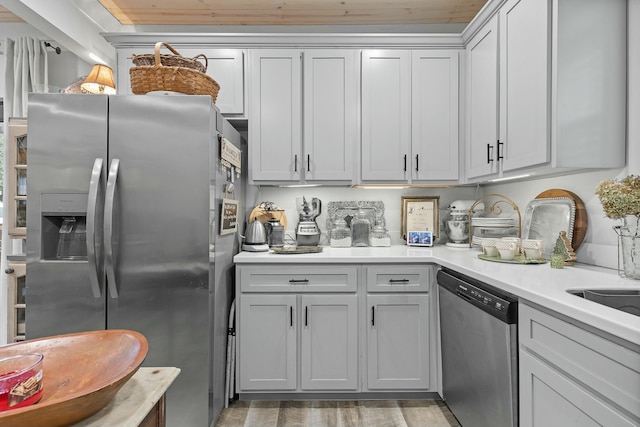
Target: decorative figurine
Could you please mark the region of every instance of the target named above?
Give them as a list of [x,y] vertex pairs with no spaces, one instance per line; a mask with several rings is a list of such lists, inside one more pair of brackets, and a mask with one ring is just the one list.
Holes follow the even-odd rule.
[[577,258],[575,253],[567,236],[566,231],[560,231],[550,258],[551,258],[551,268],[563,268],[564,265],[573,266]]

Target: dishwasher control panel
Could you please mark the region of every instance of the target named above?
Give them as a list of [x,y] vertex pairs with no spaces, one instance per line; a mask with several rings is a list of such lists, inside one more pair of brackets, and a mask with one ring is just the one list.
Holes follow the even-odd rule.
[[499,290],[489,285],[464,275],[460,273],[443,268],[437,274],[437,282],[442,289],[452,293],[462,299],[506,323],[511,324],[517,323],[517,299],[513,296]]
[[509,308],[509,302],[497,296],[476,287],[470,284],[457,284],[456,294],[457,293],[464,298],[465,296],[469,299],[473,300],[490,308],[496,311],[507,313]]

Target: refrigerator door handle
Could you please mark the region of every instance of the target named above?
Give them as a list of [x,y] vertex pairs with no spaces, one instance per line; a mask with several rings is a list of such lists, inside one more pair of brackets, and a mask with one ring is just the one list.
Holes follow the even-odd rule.
[[103,158],[96,158],[93,167],[89,187],[86,224],[87,230],[87,237],[86,242],[89,267],[90,283],[93,294],[96,299],[101,297],[101,288],[100,284],[96,252],[96,238],[95,234],[96,228],[96,214],[98,199],[98,192],[100,188],[100,183],[102,178]]
[[113,254],[113,231],[114,209],[115,194],[119,168],[119,159],[114,158],[111,163],[107,181],[105,205],[104,218],[104,229],[105,265],[109,290],[111,298],[118,298],[118,290],[115,275],[115,262]]

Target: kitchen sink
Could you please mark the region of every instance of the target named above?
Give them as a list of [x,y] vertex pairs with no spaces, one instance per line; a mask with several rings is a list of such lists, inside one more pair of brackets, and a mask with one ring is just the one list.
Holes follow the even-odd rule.
[[622,311],[638,316],[640,316],[640,289],[585,289],[581,290],[568,290],[567,292],[576,296]]

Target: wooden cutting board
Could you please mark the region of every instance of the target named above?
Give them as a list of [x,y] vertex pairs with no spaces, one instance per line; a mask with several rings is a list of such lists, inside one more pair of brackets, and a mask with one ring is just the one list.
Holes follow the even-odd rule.
[[544,191],[536,196],[535,199],[552,198],[559,198],[563,197],[572,199],[574,201],[576,210],[571,244],[574,251],[578,249],[585,237],[588,225],[588,219],[585,206],[582,200],[575,193],[562,189],[550,189]]

